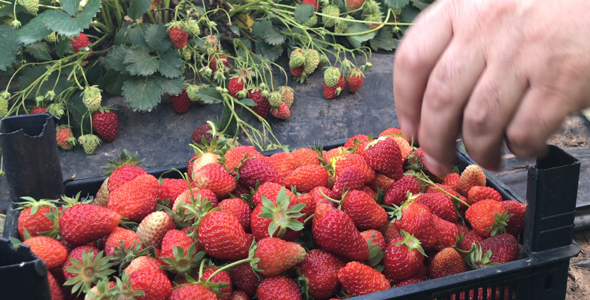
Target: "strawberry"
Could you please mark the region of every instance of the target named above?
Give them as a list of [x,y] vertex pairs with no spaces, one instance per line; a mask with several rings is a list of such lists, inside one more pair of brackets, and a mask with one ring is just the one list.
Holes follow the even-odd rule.
[[[290,188],[295,187],[298,192],[305,193],[310,191],[314,188],[321,186],[328,186],[329,182],[329,176],[328,172],[325,168],[318,164],[309,164],[297,168],[287,176],[285,177],[284,182],[285,186]],[[364,182],[364,175],[361,173],[362,178],[360,179]]]
[[399,147],[395,141],[391,139],[382,137],[368,144],[363,155],[368,165],[374,170],[394,179],[398,179],[402,177],[403,169],[403,162],[401,152]]
[[159,183],[157,179],[152,175],[142,175],[125,183],[121,186],[110,193],[109,197],[108,208],[118,213],[123,217],[135,222],[139,222],[156,209]]
[[449,187],[454,190],[456,190],[460,177],[461,176],[457,173],[453,173],[450,173],[444,177],[444,179],[443,184]]
[[316,208],[315,214],[313,219],[312,232],[314,242],[320,248],[348,260],[365,261],[369,256],[369,251],[368,246],[361,234],[356,228],[352,219],[345,212],[332,208],[325,204],[319,204]]
[[67,280],[63,285],[68,286],[73,285],[72,289],[72,293],[81,292],[87,293],[93,285],[97,283],[100,280],[104,280],[115,271],[109,268],[113,265],[109,263],[110,257],[103,257],[104,252],[100,251],[95,247],[87,246],[81,246],[71,251],[68,256],[68,260],[64,264],[62,268],[65,279]]
[[249,108],[256,114],[255,117],[259,118],[267,119],[271,109],[270,103],[268,101],[267,97],[262,97],[262,90],[258,88],[248,90],[247,98],[251,99],[255,102],[256,106]]
[[[276,204],[276,200],[279,193],[285,186],[272,182],[266,182],[259,186],[254,195],[252,199],[254,206],[258,206],[263,205],[262,198],[264,196],[272,202]],[[289,198],[289,202],[294,202],[297,196],[289,190],[285,190],[286,194]]]
[[41,107],[36,107],[32,109],[31,108],[30,114],[39,114],[47,112],[47,107],[45,106]]
[[57,145],[61,148],[65,150],[71,150],[75,144],[76,140],[70,127],[66,125],[61,125],[56,128],[56,135]]
[[271,164],[277,171],[284,181],[284,179],[300,165],[296,162],[291,153],[287,152],[281,152],[271,155],[266,161]]
[[350,93],[355,93],[359,90],[363,83],[364,79],[364,75],[362,71],[358,68],[353,68],[347,75],[346,80],[348,85],[348,89]]
[[294,101],[294,89],[288,86],[281,86],[279,89],[279,93],[281,93],[281,101],[287,104],[287,105],[290,109]]
[[428,193],[424,194],[419,194],[413,201],[427,206],[433,214],[447,221],[454,223],[458,221],[458,216],[453,203],[450,196],[442,193]]
[[181,114],[182,114],[186,113],[189,109],[192,103],[186,92],[186,90],[183,90],[181,94],[175,95],[170,95],[170,99],[172,103],[173,109],[176,113]]
[[308,251],[304,259],[298,266],[310,296],[317,300],[328,299],[336,293],[340,286],[340,282],[338,280],[338,271],[345,266],[345,262],[336,256],[330,253],[320,249],[313,249]]
[[297,265],[305,258],[306,252],[299,244],[272,237],[268,237],[259,241],[255,252],[254,257],[260,259],[257,263],[257,268],[260,269],[259,273],[266,277],[270,277],[278,275]]
[[367,265],[354,261],[348,263],[345,267],[339,270],[338,274],[338,278],[347,294],[359,296],[389,289],[392,287],[383,274]]
[[157,270],[165,274],[165,271],[160,269],[162,263],[158,260],[148,256],[139,256],[131,261],[131,262],[124,270],[124,274],[130,275],[139,270],[148,269]]
[[119,125],[117,114],[116,115],[115,111],[109,108],[101,108],[92,114],[92,126],[95,131],[97,135],[107,142],[111,142],[115,140],[118,131]]
[[238,98],[237,94],[244,89],[244,85],[245,83],[242,77],[241,76],[231,77],[230,79],[227,87],[230,95],[235,98],[238,99]]
[[445,248],[437,253],[432,260],[430,264],[429,271],[429,276],[433,279],[447,276],[460,273],[467,271],[467,268],[461,256],[457,250],[453,248]]
[[197,158],[195,158],[190,167],[191,171],[190,175],[192,180],[194,180],[194,176],[196,172],[200,170],[203,167],[209,164],[220,164],[221,157],[219,154],[210,152],[203,152],[199,154]]
[[344,77],[345,76],[341,76],[336,85],[332,87],[330,87],[325,83],[324,82],[324,87],[323,94],[324,98],[330,100],[335,98],[340,95],[346,86],[346,81]]
[[376,229],[380,228],[386,225],[388,221],[387,213],[383,207],[376,203],[374,199],[364,192],[354,190],[347,193],[344,197],[341,204],[343,213],[344,211],[353,220],[354,224],[359,230]]
[[127,251],[141,241],[137,233],[131,230],[119,227],[116,227],[112,232],[107,238],[104,244],[104,250],[106,256],[115,256],[116,248],[121,248],[120,243],[123,242],[123,251]]
[[365,1],[366,0],[346,0],[345,2],[347,11],[353,11],[358,9],[362,7]]
[[384,205],[400,205],[407,200],[407,193],[417,194],[420,193],[420,186],[417,180],[413,176],[407,175],[398,180],[394,182],[388,190],[384,198]]
[[494,235],[505,232],[505,227],[509,218],[508,213],[499,201],[492,200],[482,200],[470,206],[465,213],[465,217],[469,222],[474,230],[481,236],[485,238]]
[[486,177],[484,173],[479,166],[475,165],[471,165],[466,167],[466,169],[461,173],[459,181],[456,189],[460,194],[464,196],[468,196],[468,193],[471,188],[475,186],[486,186]]
[[264,160],[259,158],[254,158],[245,161],[239,169],[238,171],[240,184],[252,188],[256,187],[257,183],[262,184],[268,182],[272,182],[282,184],[283,180],[277,171],[273,168],[271,164]]
[[231,300],[250,300],[250,298],[246,292],[239,290],[234,290],[231,294],[228,299]]
[[255,296],[257,287],[260,282],[259,278],[254,272],[249,264],[238,264],[240,265],[233,266],[230,272],[229,271],[230,275],[234,289],[238,289],[244,291],[250,296]]
[[386,244],[387,244],[392,240],[401,236],[400,232],[395,223],[396,222],[389,222],[383,227],[379,229],[385,239]]
[[401,237],[391,240],[387,246],[384,254],[384,258],[383,262],[384,268],[383,274],[392,282],[398,282],[409,279],[417,275],[420,270],[423,266],[424,257],[425,255],[419,240],[402,230]]
[[162,240],[166,232],[175,228],[174,220],[166,213],[162,211],[157,211],[151,213],[144,218],[141,222],[137,228],[137,234],[141,239],[143,246],[147,247],[152,246],[156,248],[161,248]]
[[490,263],[499,263],[501,264],[513,261],[517,259],[520,253],[519,245],[517,241],[512,234],[502,234],[496,236],[490,237],[485,239],[480,242],[482,253],[487,253],[485,252],[491,251],[491,256],[489,260]]
[[211,70],[215,73],[218,69],[218,65],[221,64],[224,66],[226,66],[228,65],[228,61],[227,56],[221,55],[217,56],[214,56],[211,58],[209,66]]
[[193,165],[196,160],[200,157],[200,154],[195,153],[188,161],[187,164],[187,174],[189,178],[192,182],[192,178],[194,165]]
[[64,246],[58,241],[53,238],[49,237],[41,236],[36,236],[27,239],[22,243],[30,247],[32,253],[36,255],[40,259],[44,262],[48,270],[61,266],[66,260],[68,253]]
[[409,285],[421,282],[425,281],[424,280],[419,278],[411,278],[400,282],[396,284],[395,283],[395,287],[400,287]]
[[165,201],[169,201],[168,208],[172,208],[174,204],[177,197],[181,194],[188,189],[188,184],[186,180],[182,179],[163,178],[161,183],[158,189],[158,200],[163,202]]
[[512,215],[508,221],[506,228],[507,233],[511,234],[516,237],[523,233],[524,228],[525,220],[526,205],[514,200],[508,200],[500,202],[505,209],[509,215]]
[[108,192],[110,193],[122,185],[126,182],[130,181],[135,178],[148,173],[139,166],[143,161],[137,161],[137,155],[131,155],[128,151],[124,150],[120,156],[120,162],[109,160],[109,164],[113,165],[104,169],[108,171],[112,171],[108,179]]
[[333,191],[341,195],[345,192],[353,190],[358,190],[362,189],[365,185],[365,175],[359,170],[354,166],[349,166],[344,169],[334,183],[333,187]]
[[141,269],[130,275],[129,280],[132,284],[132,289],[135,290],[141,291],[145,294],[141,297],[137,297],[137,299],[156,299],[160,300],[171,299],[171,295],[172,291],[172,286],[170,280],[163,274],[157,270],[147,269]]
[[414,236],[419,240],[422,247],[425,251],[432,249],[438,241],[436,233],[436,229],[433,220],[433,216],[430,210],[427,206],[411,201],[406,201],[401,207],[397,208],[394,214],[396,218],[396,226],[402,231],[404,231]]
[[258,240],[271,236],[280,238],[289,241],[294,241],[300,235],[303,228],[303,214],[299,212],[302,208],[301,205],[294,207],[288,199],[284,186],[277,196],[275,201],[263,198],[263,204],[256,207],[252,213],[250,227],[257,241]]
[[89,290],[84,299],[85,300],[96,300],[107,299],[112,296],[113,292],[113,288],[116,286],[116,282],[112,281],[108,281],[108,279],[103,279],[105,280],[99,280],[97,284]]
[[227,212],[221,211],[212,211],[202,219],[198,229],[198,236],[199,246],[202,248],[212,257],[220,259],[237,260],[247,258],[250,245],[248,242],[248,238],[238,219],[233,215]]
[[208,280],[212,283],[223,284],[227,286],[219,289],[218,292],[226,295],[216,298],[222,300],[230,300],[233,289],[231,278],[228,271],[222,271],[218,273],[212,277],[210,276],[218,269],[214,267],[207,268],[203,274],[203,279]]
[[284,276],[274,276],[276,277],[265,278],[260,284],[257,289],[258,300],[300,300],[302,299],[299,287],[296,282],[292,279]]
[[291,113],[289,108],[286,103],[281,102],[280,106],[276,108],[271,109],[271,114],[276,118],[282,120],[286,120],[290,118]]
[[293,150],[291,153],[293,157],[293,158],[298,165],[299,167],[307,165],[319,165],[320,163],[317,152],[312,149],[308,148],[298,148],[300,149]]
[[252,212],[252,208],[241,198],[233,198],[229,199],[226,199],[220,202],[218,206],[221,211],[225,211],[230,213],[236,217],[239,221],[243,228],[246,232],[250,232],[250,220]]
[[194,131],[193,132],[191,136],[192,141],[196,144],[203,144],[202,139],[204,138],[206,142],[210,144],[213,138],[212,134],[210,132],[212,129],[210,125],[208,124],[204,124]]
[[235,178],[231,176],[221,164],[214,163],[203,166],[201,169],[193,171],[193,179],[195,186],[199,189],[207,189],[213,191],[219,199],[225,197],[229,194],[234,191],[237,185]]
[[318,11],[319,7],[319,5],[318,0],[303,0],[302,3],[302,4],[307,5],[313,5],[316,12]]
[[78,138],[78,143],[83,146],[84,151],[86,155],[92,155],[97,147],[101,144],[100,140],[97,135],[91,134],[85,134],[87,135],[83,135]]
[[76,53],[80,51],[80,49],[84,48],[91,44],[87,35],[83,33],[80,33],[77,37],[71,38],[70,43],[72,47]]
[[[473,243],[474,244],[479,247],[481,240],[482,242],[483,238],[477,234],[477,232],[473,230],[469,230],[463,237],[463,239],[459,245],[458,249],[465,251],[469,251],[472,247]],[[460,252],[461,256],[464,257],[467,255],[465,252]]]
[[53,229],[57,220],[52,217],[52,215],[57,216],[57,209],[53,200],[36,200],[30,197],[21,197],[22,201],[19,207],[23,209],[18,218],[18,231],[21,238],[25,237],[25,229],[31,237],[40,235],[40,233],[49,232]]
[[[192,189],[187,189],[181,194],[177,197],[172,207],[172,211],[176,213],[180,213],[179,208],[181,204],[192,204],[193,200],[197,200],[200,198],[202,202],[207,201],[211,203],[212,207],[216,207],[218,203],[217,196],[213,191],[206,189],[200,189],[190,188]],[[191,190],[192,192],[192,198],[191,195]]]
[[332,199],[336,200],[341,199],[341,195],[340,195],[326,187],[321,186],[313,189],[308,193],[312,196],[312,197],[314,204],[317,205],[320,203],[327,203],[336,205],[335,204],[335,203],[325,198],[324,195]]
[[189,33],[185,31],[182,25],[176,24],[172,24],[172,25],[168,30],[169,37],[172,43],[175,47],[179,49],[183,49],[186,45],[188,39]]
[[503,200],[499,192],[494,189],[490,187],[480,186],[473,186],[468,192],[467,199],[467,203],[471,205],[479,201],[488,199],[493,200],[500,202]]
[[359,170],[365,174],[365,183],[371,183],[375,178],[375,172],[369,165],[363,156],[356,154],[343,154],[335,159],[332,163],[332,168],[334,171],[334,179],[337,180],[341,173],[346,167],[351,166],[356,166]]
[[380,191],[386,194],[390,187],[394,184],[395,180],[390,178],[383,174],[377,173],[376,172],[375,180],[371,183],[370,188],[375,192]]
[[47,274],[50,291],[50,298],[53,300],[62,300],[65,298],[61,289],[62,285],[59,283],[57,281],[50,271]]
[[304,71],[304,67],[305,66],[301,65],[297,67],[290,67],[290,73],[293,75],[291,76],[297,77],[303,75]]
[[346,148],[353,148],[361,142],[366,141],[371,141],[373,140],[369,138],[369,136],[362,134],[358,134],[352,137],[347,140],[343,147]]
[[390,136],[403,136],[403,133],[401,129],[396,127],[391,127],[382,131],[379,135],[379,137]]
[[454,247],[457,243],[460,236],[459,228],[455,223],[449,222],[443,219],[442,219],[435,215],[433,215],[433,222],[435,226],[437,238],[437,242],[434,248],[438,251],[448,247]]
[[[305,58],[304,65],[304,72],[307,76],[308,75],[312,74],[317,68],[320,62],[320,55],[318,51],[314,49],[307,49],[303,51],[303,53]],[[311,20],[310,19],[311,23],[313,23],[313,20]],[[316,16],[316,20],[317,22],[317,18]],[[312,18],[313,19],[313,15]]]
[[110,234],[119,224],[121,220],[121,215],[111,209],[89,204],[79,204],[65,209],[59,220],[59,232],[61,237],[70,244],[76,246],[88,243]]
[[[383,235],[380,231],[373,229],[372,229],[361,232],[361,234],[366,241],[369,245],[374,245],[376,246],[383,251],[384,251],[387,244]],[[371,243],[369,244],[369,240]]]
[[339,69],[335,67],[328,67],[324,72],[324,79],[325,85],[331,88],[337,85],[339,80],[341,76],[341,73]]
[[322,16],[322,21],[324,24],[326,28],[330,28],[334,27],[336,19],[335,18],[339,17],[340,13],[340,6],[336,5],[331,4],[331,5],[324,6],[322,9],[322,13],[326,16]]
[[212,291],[204,286],[200,284],[187,284],[189,285],[184,285],[177,288],[173,290],[167,300],[201,300],[218,299],[217,295]]
[[198,268],[198,264],[202,258],[196,257],[197,244],[195,239],[189,236],[186,232],[180,230],[172,229],[167,231],[162,240],[161,245],[161,252],[159,256],[164,263],[163,269],[176,274],[181,275],[188,274],[192,268]]
[[305,220],[313,214],[315,210],[315,203],[312,196],[308,193],[306,194],[300,194],[294,201],[290,201],[292,205],[299,204],[303,204],[304,206],[302,210],[301,211],[304,215],[301,219]]
[[233,176],[237,175],[237,171],[243,160],[254,158],[263,158],[262,154],[258,151],[252,146],[238,146],[228,150],[223,157],[224,161],[224,165],[228,172]]
[[412,147],[410,144],[404,137],[400,136],[394,136],[389,138],[393,139],[396,143],[397,143],[400,149],[402,157],[402,160],[405,162],[412,153]]
[[98,88],[98,86],[94,85],[96,86],[87,86],[82,93],[83,98],[83,102],[89,112],[92,113],[99,110],[101,108],[102,96],[102,90]]

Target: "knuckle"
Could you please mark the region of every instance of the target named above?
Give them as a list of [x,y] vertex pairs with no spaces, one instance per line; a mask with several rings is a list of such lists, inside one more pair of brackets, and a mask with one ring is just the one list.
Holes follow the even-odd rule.
[[398,68],[402,70],[411,72],[415,70],[418,70],[425,67],[425,61],[420,53],[416,47],[411,44],[402,43],[396,53],[395,58],[395,64],[396,68]]
[[479,135],[487,133],[493,129],[493,122],[497,115],[500,109],[500,93],[498,88],[493,85],[486,85],[477,94],[475,99],[471,99],[472,105],[468,105],[465,111],[464,116],[465,127],[475,135]]
[[428,82],[428,86],[424,96],[425,100],[425,103],[427,103],[433,111],[447,110],[451,107],[453,107],[454,98],[454,94],[452,90],[449,85],[445,84],[441,80],[437,79],[432,79]]
[[506,138],[508,146],[511,152],[518,157],[523,158],[529,158],[535,156],[538,142],[533,133],[529,129],[523,128],[509,128],[506,133]]

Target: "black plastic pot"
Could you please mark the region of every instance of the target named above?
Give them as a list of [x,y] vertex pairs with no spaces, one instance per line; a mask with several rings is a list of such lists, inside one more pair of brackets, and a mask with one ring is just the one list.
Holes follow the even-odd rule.
[[39,259],[32,253],[27,245],[22,245],[15,249],[9,240],[0,237],[0,289],[1,299],[12,300],[25,300],[38,299],[40,300],[51,299],[50,291],[47,276],[47,272],[45,263]]

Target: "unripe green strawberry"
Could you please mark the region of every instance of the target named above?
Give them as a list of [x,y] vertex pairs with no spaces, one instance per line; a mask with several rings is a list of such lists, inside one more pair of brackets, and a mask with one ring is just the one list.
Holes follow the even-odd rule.
[[19,0],[19,4],[20,4],[31,14],[36,15],[38,11],[39,7],[39,0]]
[[183,60],[187,62],[191,60],[192,56],[192,53],[189,47],[185,47],[179,51]]
[[82,92],[83,102],[87,108],[90,113],[97,111],[100,108],[102,100],[101,90],[99,89],[97,85],[94,86],[86,87],[86,89]]
[[194,36],[198,36],[199,35],[201,31],[197,21],[192,19],[190,19],[187,21],[187,25],[186,27],[190,34]]
[[363,14],[362,12],[363,17],[367,17],[365,16],[380,14],[380,8],[378,3],[372,0],[366,0],[366,1],[363,8]]
[[338,82],[341,76],[341,73],[339,69],[334,67],[330,67],[325,70],[324,75],[324,80],[327,86],[330,87],[334,87]]
[[[348,27],[350,22],[346,20],[338,19],[335,22],[335,29],[334,27],[335,33],[344,33]],[[350,16],[346,16],[345,19],[353,20],[354,18]]]
[[[376,14],[372,14],[367,16],[365,16],[364,20],[370,22],[382,22],[382,17],[380,13]],[[366,23],[367,27],[371,29],[374,29],[380,26],[380,24],[376,23]]]
[[8,113],[8,100],[4,99],[0,99],[0,118],[1,118],[5,117]]
[[100,143],[100,140],[96,135],[92,134],[87,134],[79,137],[78,142],[83,146],[84,150],[84,152],[88,155],[92,155],[95,150]]
[[286,103],[289,108],[292,106],[294,99],[294,91],[291,87],[287,86],[283,86],[279,88],[279,93],[281,93],[281,101],[285,103]]
[[50,43],[56,43],[58,40],[58,36],[56,32],[52,32],[44,38],[45,40],[46,41]]
[[1,93],[0,94],[0,99],[2,99],[7,100],[11,98],[11,96],[10,92],[6,91],[5,91]]
[[281,92],[274,91],[269,94],[268,100],[271,106],[271,107],[275,108],[280,106],[282,102]]
[[308,21],[302,24],[303,26],[312,27],[316,25],[318,21],[317,15],[313,14]]
[[326,16],[322,16],[322,22],[324,23],[325,27],[329,28],[334,27],[336,19],[333,17],[339,17],[340,11],[340,10],[339,6],[335,5],[330,5],[326,6],[322,9],[322,13],[326,15],[329,15],[330,17]]
[[320,60],[320,56],[318,51],[314,49],[309,49],[304,52],[305,57],[304,68],[304,72],[308,75],[312,74],[315,71],[319,64]]
[[198,95],[199,87],[198,85],[191,84],[186,87],[186,92],[190,100],[194,102],[198,102],[202,103],[201,100]]

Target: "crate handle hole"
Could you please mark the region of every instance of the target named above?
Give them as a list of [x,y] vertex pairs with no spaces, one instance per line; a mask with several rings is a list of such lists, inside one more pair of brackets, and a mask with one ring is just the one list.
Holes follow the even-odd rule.
[[545,281],[544,286],[545,290],[550,290],[552,288],[553,284],[553,276],[552,274],[545,276]]

